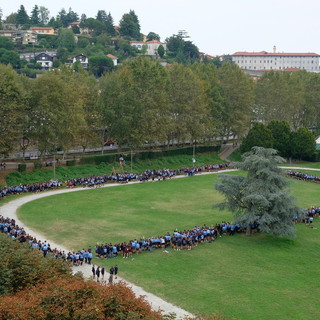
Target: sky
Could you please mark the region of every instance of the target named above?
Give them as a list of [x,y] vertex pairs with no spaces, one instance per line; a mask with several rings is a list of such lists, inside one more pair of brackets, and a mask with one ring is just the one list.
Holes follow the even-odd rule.
[[320,22],[319,16],[320,8],[320,0],[200,0],[196,1],[184,0],[164,0],[160,1],[140,0],[115,0],[111,1],[101,0],[63,0],[5,0],[0,3],[4,18],[13,12],[17,12],[22,3],[29,15],[35,4],[48,8],[51,16],[55,16],[63,7],[67,10],[71,7],[80,17],[83,12],[89,17],[96,17],[97,10],[104,10],[111,13],[117,26],[123,14],[133,9],[139,18],[142,33],[154,32],[160,35],[162,41],[184,29],[190,37],[189,39],[198,47],[201,52],[212,55],[232,54],[237,51],[265,51],[272,52],[274,45],[277,52],[314,52],[320,54],[320,42],[319,38]]

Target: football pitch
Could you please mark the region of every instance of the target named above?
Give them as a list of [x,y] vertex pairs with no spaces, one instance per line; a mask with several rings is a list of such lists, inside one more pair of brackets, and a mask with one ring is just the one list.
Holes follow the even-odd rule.
[[[241,234],[219,238],[212,243],[201,244],[190,251],[175,251],[169,248],[169,253],[164,253],[160,250],[134,255],[132,259],[114,258],[94,261],[98,264],[108,266],[118,264],[121,276],[151,292],[193,313],[209,314],[217,312],[229,319],[235,317],[239,319],[314,319],[320,317],[320,307],[316,299],[320,294],[320,275],[318,271],[320,260],[319,248],[320,242],[320,224],[317,218],[313,229],[303,224],[297,224],[296,238],[292,239],[275,237],[258,234],[247,237]],[[196,225],[209,225],[232,220],[232,214],[212,207],[215,203],[222,201],[222,197],[214,190],[213,185],[217,180],[217,175],[213,174],[166,181],[142,183],[111,188],[101,188],[57,195],[33,201],[20,208],[18,217],[30,227],[44,234],[50,239],[68,248],[77,250],[83,248],[94,247],[95,243],[108,242],[115,243],[143,237],[160,236],[175,229],[189,229]],[[290,191],[297,199],[297,205],[304,208],[320,205],[320,184],[291,180]]]

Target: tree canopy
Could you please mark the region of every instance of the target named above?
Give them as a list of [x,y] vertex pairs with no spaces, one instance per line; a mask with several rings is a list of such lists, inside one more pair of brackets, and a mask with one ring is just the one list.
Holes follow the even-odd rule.
[[252,225],[257,225],[261,232],[278,236],[294,236],[294,226],[292,222],[292,217],[304,217],[304,211],[294,205],[295,199],[291,196],[286,188],[287,182],[281,171],[277,164],[284,162],[284,159],[277,155],[276,150],[259,147],[253,147],[251,151],[243,155],[243,161],[237,164],[236,167],[247,172],[247,176],[219,175],[220,182],[215,184],[215,188],[225,196],[225,202],[218,205],[221,208],[226,208],[233,212],[235,218],[235,222],[246,226],[247,230],[247,235],[250,235]]

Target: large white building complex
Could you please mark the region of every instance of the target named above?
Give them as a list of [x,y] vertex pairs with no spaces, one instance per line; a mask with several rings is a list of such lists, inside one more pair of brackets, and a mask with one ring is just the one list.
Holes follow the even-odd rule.
[[309,72],[320,72],[319,63],[319,59],[320,55],[315,53],[280,53],[276,52],[275,47],[272,53],[264,51],[258,52],[237,52],[232,55],[232,61],[238,65],[241,69],[248,70],[266,71],[267,70],[305,70]]

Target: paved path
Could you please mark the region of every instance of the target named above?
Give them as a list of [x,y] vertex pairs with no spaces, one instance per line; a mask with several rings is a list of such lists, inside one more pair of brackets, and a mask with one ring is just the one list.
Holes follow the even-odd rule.
[[[73,189],[63,189],[27,195],[11,201],[0,207],[0,215],[14,219],[19,226],[23,227],[27,233],[37,238],[37,240],[47,240],[50,244],[51,248],[57,248],[66,252],[72,251],[69,249],[65,248],[49,239],[43,234],[30,228],[20,221],[17,215],[17,209],[21,206],[31,201],[53,195],[70,192],[79,192],[89,190],[88,188],[75,188]],[[177,319],[182,319],[186,316],[192,317],[192,314],[172,304],[167,302],[153,294],[147,292],[142,288],[131,283],[119,277],[117,281],[124,281],[134,291],[137,296],[145,296],[146,300],[150,303],[153,309],[157,311],[160,309],[165,311],[165,313],[174,313],[177,315]],[[85,265],[77,267],[73,267],[73,272],[75,273],[81,271],[86,279],[90,279],[92,274],[90,265],[85,264]],[[125,184],[117,184],[107,184],[102,187],[117,187],[122,186]],[[233,169],[227,169],[219,172],[227,172],[234,171]],[[207,172],[198,175],[212,174],[218,172]],[[130,182],[126,185],[139,183],[141,182]],[[185,176],[177,176],[173,178],[185,178]]]

